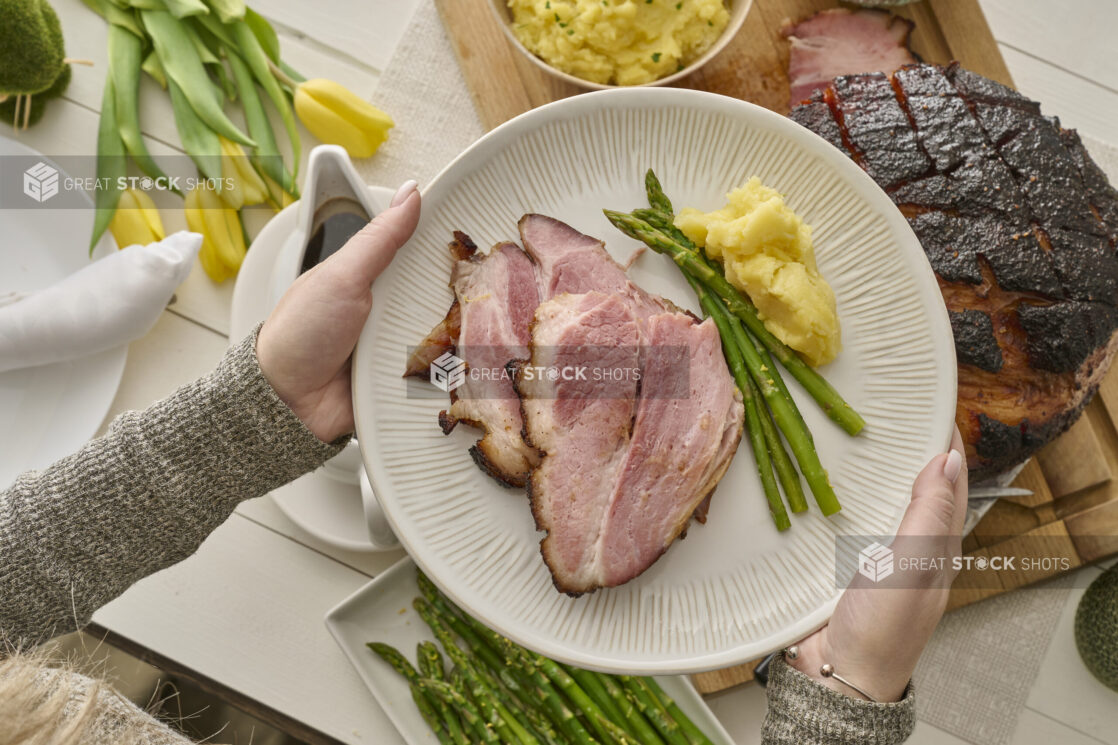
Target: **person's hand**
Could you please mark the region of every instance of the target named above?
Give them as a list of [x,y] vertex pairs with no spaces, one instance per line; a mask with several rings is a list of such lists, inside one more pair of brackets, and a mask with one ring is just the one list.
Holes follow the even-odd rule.
[[922,653],[945,609],[951,581],[956,573],[952,566],[952,558],[961,555],[961,542],[968,495],[967,473],[961,437],[956,428],[949,453],[935,457],[915,479],[911,500],[897,532],[898,541],[909,541],[905,546],[917,545],[932,558],[942,558],[941,567],[917,573],[905,571],[904,587],[890,588],[877,587],[859,573],[842,596],[828,625],[798,643],[801,655],[787,663],[830,688],[857,698],[863,698],[843,683],[820,675],[820,666],[829,662],[837,673],[868,693],[875,701],[899,701]]
[[350,358],[372,305],[371,285],[414,231],[420,215],[421,199],[413,180],[400,187],[389,208],[374,219],[332,256],[298,277],[288,289],[259,332],[256,349],[261,371],[278,395],[318,438],[328,443],[354,430],[350,375]]

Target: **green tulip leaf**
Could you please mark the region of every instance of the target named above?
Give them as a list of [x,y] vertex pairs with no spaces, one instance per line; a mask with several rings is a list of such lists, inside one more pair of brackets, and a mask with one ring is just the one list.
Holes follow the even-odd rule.
[[278,36],[270,23],[262,16],[248,7],[244,16],[244,20],[269,58],[276,64],[280,64],[280,48]]
[[142,60],[142,43],[135,35],[120,26],[110,25],[108,31],[109,74],[114,92],[115,115],[121,139],[126,149],[143,172],[152,178],[166,178],[166,174],[153,160],[144,142],[140,128],[138,107],[139,85]]
[[141,65],[141,69],[154,79],[163,89],[167,89],[167,82],[166,77],[158,58],[153,50],[146,56]]
[[260,97],[253,77],[246,63],[237,55],[230,55],[229,62],[236,83],[249,132],[256,142],[254,164],[289,194],[298,195],[292,175],[285,167],[272,128],[271,123]]
[[222,175],[221,145],[217,134],[199,118],[190,102],[182,90],[173,79],[168,79],[168,88],[173,108],[175,121],[183,148],[195,163],[202,175],[220,184]]
[[97,244],[112,220],[119,202],[121,193],[120,182],[127,172],[126,154],[125,147],[120,135],[115,108],[115,95],[111,76],[105,82],[98,132],[96,174],[98,187],[95,191],[95,213],[93,229],[89,250],[91,256]]
[[219,98],[214,97],[214,87],[192,42],[182,31],[183,25],[165,11],[142,11],[143,22],[150,34],[157,54],[169,81],[174,81],[201,120],[217,133],[243,145],[255,146],[255,142],[241,131],[224,113]]
[[125,28],[142,40],[146,39],[146,34],[136,19],[132,11],[123,9],[108,0],[83,0],[84,4],[111,24]]
[[240,21],[229,26],[239,52],[253,74],[281,116],[291,144],[296,175],[301,153],[301,145],[289,99],[271,71],[267,54],[246,22]]
[[209,13],[209,8],[200,0],[161,0],[165,5],[167,10],[176,18],[181,19],[192,16],[201,15],[205,15]]
[[209,7],[213,9],[221,21],[227,24],[245,17],[247,9],[243,0],[207,0]]

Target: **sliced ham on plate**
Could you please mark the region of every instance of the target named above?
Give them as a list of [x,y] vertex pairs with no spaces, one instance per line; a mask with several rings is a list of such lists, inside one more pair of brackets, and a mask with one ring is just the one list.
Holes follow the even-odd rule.
[[469,374],[452,395],[452,406],[439,417],[446,433],[462,421],[486,432],[470,451],[479,468],[505,485],[527,486],[537,528],[546,533],[540,548],[558,589],[573,595],[622,584],[643,573],[686,529],[692,516],[704,519],[710,496],[731,461],[743,431],[743,403],[725,363],[717,329],[636,286],[600,242],[549,216],[530,214],[518,221],[524,248],[504,242],[482,255],[462,232],[449,247],[455,260],[450,283],[456,297],[447,315],[408,360],[408,374],[422,375],[437,357],[450,350],[466,362]]
[[[628,582],[654,563],[687,526],[695,510],[722,477],[741,439],[743,411],[740,395],[727,372],[716,327],[681,313],[644,314],[632,297],[591,293],[559,296],[539,306],[533,328],[532,357],[518,375],[517,389],[523,400],[526,437],[543,456],[528,485],[537,528],[547,533],[540,550],[559,590],[575,595]],[[525,373],[545,369],[581,369],[589,371],[583,380],[552,379]],[[639,379],[613,373],[624,370],[639,370]]]
[[453,405],[439,418],[444,431],[449,433],[461,420],[481,429],[486,433],[470,450],[473,459],[482,470],[502,483],[511,486],[523,486],[537,460],[535,452],[523,441],[520,403],[504,367],[510,360],[527,357],[532,317],[539,302],[534,268],[526,254],[514,243],[498,244],[487,254],[480,254],[464,234],[458,234],[450,249],[459,259],[455,262],[451,278],[455,301],[448,316],[427,339],[435,337],[450,324],[457,309],[459,333],[454,341],[455,354],[465,362],[468,370],[479,374],[467,374],[462,385],[453,391]]
[[630,281],[624,268],[610,256],[601,240],[583,234],[567,224],[548,216],[528,213],[519,220],[519,229],[524,247],[536,266],[541,301],[553,298],[564,293],[578,294],[593,291],[617,294],[633,299],[639,312],[645,315],[678,309],[664,298],[648,293]]
[[[640,382],[635,375],[627,380],[548,380],[544,375],[527,376],[523,367],[517,387],[523,399],[526,438],[544,455],[532,476],[528,488],[537,528],[549,532],[540,548],[560,590],[579,593],[602,583],[601,532],[607,521],[612,494],[629,450]],[[640,362],[641,330],[632,303],[623,297],[593,292],[579,295],[565,294],[541,305],[537,310],[532,355],[526,364],[533,370],[575,368],[602,365],[617,369],[638,369]]]

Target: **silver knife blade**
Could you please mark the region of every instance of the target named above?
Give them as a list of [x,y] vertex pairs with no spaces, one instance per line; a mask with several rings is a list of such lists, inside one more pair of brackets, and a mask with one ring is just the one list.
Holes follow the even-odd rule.
[[991,486],[987,487],[974,487],[969,490],[969,498],[1015,497],[1028,496],[1033,494],[1032,490],[1016,487],[1010,487]]

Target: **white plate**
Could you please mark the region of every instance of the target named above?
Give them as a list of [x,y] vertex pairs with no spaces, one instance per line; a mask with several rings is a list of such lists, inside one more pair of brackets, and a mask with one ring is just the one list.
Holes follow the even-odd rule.
[[[347,550],[362,551],[378,550],[369,539],[360,490],[355,481],[347,483],[329,476],[320,468],[270,493],[278,507],[290,520],[316,538],[330,545]],[[240,340],[269,315],[274,306],[272,298],[272,271],[277,258],[295,232],[299,203],[295,202],[274,216],[260,231],[251,245],[239,272],[233,294],[230,324],[230,337],[232,341]],[[388,188],[371,186],[368,191],[375,204],[388,204],[394,192]]]
[[[122,378],[127,354],[127,344],[83,358],[0,373],[0,490],[9,485],[22,471],[41,468],[75,451],[95,434],[108,412]],[[93,218],[92,202],[86,197],[89,210],[23,209],[0,209],[0,293],[36,291],[51,285],[89,264],[88,248]],[[21,143],[0,136],[0,158],[37,155],[50,164],[51,160]],[[116,249],[112,237],[107,232],[95,249],[94,258],[100,258]],[[70,176],[60,169],[59,180],[65,182]],[[16,179],[16,172],[5,175]]]
[[[441,173],[425,192],[422,220],[413,239],[376,283],[372,312],[355,354],[354,385],[357,431],[369,476],[395,532],[409,553],[443,590],[487,625],[548,656],[585,667],[664,674],[713,669],[753,659],[805,635],[828,620],[840,593],[835,578],[834,535],[890,534],[899,523],[916,472],[948,446],[957,398],[954,347],[945,307],[926,257],[905,219],[872,180],[836,148],[782,116],[738,100],[687,89],[611,90],[577,96],[526,113],[480,139]],[[626,258],[637,245],[609,225],[600,209],[644,206],[643,175],[654,167],[675,205],[709,209],[722,205],[725,192],[755,175],[787,196],[788,203],[813,226],[819,267],[835,288],[844,337],[844,352],[822,372],[868,421],[862,436],[849,438],[787,376],[844,508],[834,519],[823,518],[816,509],[793,517],[793,528],[780,535],[769,516],[747,445],[743,446],[718,488],[707,525],[696,526],[643,575],[623,586],[574,599],[557,593],[539,554],[539,539],[523,492],[503,489],[474,466],[466,450],[478,434],[464,425],[445,438],[435,421],[445,397],[408,397],[402,377],[407,346],[417,344],[450,306],[448,241],[454,228],[464,230],[482,246],[517,237],[516,222],[525,212],[543,212],[604,240],[614,257]],[[697,311],[694,295],[670,261],[650,251],[637,261],[630,274],[641,286]]]
[[[420,594],[416,584],[415,564],[408,558],[404,558],[331,610],[326,616],[326,626],[408,745],[431,745],[439,742],[418,712],[411,697],[409,687],[403,677],[366,647],[367,642],[378,641],[393,646],[415,664],[416,646],[420,641],[435,641],[434,635],[412,607],[412,600]],[[669,676],[656,678],[664,690],[711,740],[716,745],[733,745],[733,741],[688,680],[684,677]]]

